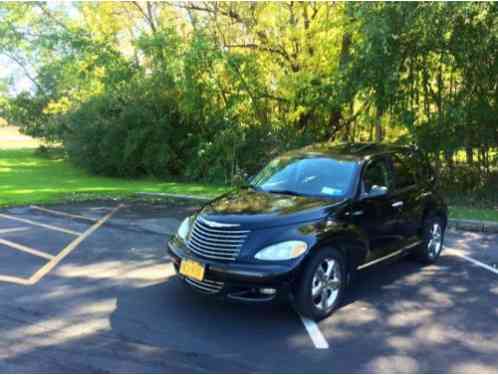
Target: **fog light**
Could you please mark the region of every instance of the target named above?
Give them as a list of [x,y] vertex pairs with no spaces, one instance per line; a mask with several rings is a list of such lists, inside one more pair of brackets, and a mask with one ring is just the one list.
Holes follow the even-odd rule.
[[276,293],[276,289],[270,288],[261,288],[260,291],[261,294],[270,295],[274,295]]

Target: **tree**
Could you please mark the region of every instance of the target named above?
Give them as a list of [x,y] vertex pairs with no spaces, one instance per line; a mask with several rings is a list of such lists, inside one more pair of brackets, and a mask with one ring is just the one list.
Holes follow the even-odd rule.
[[[33,89],[7,99],[5,116],[31,135],[63,143],[72,159],[98,173],[135,175],[150,174],[228,181],[241,169],[253,173],[263,161],[284,150],[313,142],[332,141],[383,141],[416,142],[441,166],[453,171],[463,151],[471,168],[482,176],[492,174],[497,140],[497,5],[493,3],[370,3],[271,3],[202,2],[160,3],[139,1],[123,3],[80,3],[72,4],[22,3],[0,4],[0,54],[19,67],[33,83]],[[158,142],[147,141],[153,137],[161,137]]]

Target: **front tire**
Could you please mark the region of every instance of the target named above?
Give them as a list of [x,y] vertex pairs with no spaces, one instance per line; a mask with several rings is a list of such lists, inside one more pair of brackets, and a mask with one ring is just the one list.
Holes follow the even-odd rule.
[[423,244],[419,248],[417,252],[418,257],[423,263],[427,264],[431,264],[436,262],[442,252],[444,239],[445,229],[443,221],[440,217],[430,217],[424,221],[423,232]]
[[343,257],[341,253],[335,249],[328,248],[320,250],[310,259],[298,284],[295,293],[295,305],[296,309],[301,315],[314,320],[320,320],[330,315],[340,304],[346,285],[346,265]]

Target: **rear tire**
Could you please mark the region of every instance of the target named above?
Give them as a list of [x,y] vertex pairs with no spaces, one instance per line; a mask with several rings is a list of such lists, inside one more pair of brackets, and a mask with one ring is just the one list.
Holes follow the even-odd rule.
[[319,320],[328,316],[339,306],[345,290],[347,278],[346,265],[343,257],[341,253],[335,249],[329,248],[325,248],[317,251],[315,255],[310,259],[298,284],[295,293],[295,309],[303,316],[315,320]]
[[423,231],[423,244],[416,250],[417,259],[426,264],[432,264],[436,262],[442,252],[443,248],[445,229],[443,220],[437,216],[432,216],[424,220]]

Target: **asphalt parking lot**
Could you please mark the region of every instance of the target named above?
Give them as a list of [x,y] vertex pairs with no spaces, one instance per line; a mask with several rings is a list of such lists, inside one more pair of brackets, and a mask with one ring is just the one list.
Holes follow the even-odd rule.
[[209,299],[192,292],[177,280],[165,251],[167,236],[175,231],[181,219],[195,209],[189,205],[127,203],[101,201],[96,202],[36,207],[20,207],[0,210],[0,372],[288,372],[297,373],[320,372],[498,372],[498,236],[459,232],[448,233],[445,251],[437,265],[422,267],[408,258],[362,271],[341,309],[331,317],[313,326],[306,326],[289,305],[280,303],[250,305]]

